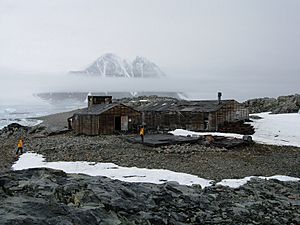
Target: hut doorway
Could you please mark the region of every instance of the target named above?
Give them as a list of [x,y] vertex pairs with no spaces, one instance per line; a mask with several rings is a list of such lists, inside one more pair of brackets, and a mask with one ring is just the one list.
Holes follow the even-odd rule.
[[115,129],[117,131],[121,131],[121,116],[115,116],[114,130]]

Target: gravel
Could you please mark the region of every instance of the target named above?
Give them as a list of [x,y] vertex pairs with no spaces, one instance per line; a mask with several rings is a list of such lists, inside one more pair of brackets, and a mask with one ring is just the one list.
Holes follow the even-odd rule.
[[[76,136],[71,133],[47,136],[51,132],[57,133],[66,126],[66,118],[70,116],[73,112],[66,112],[43,117],[44,123],[24,134],[25,140],[25,149],[44,155],[47,161],[80,161],[103,162],[111,162],[121,166],[146,168],[165,169],[193,174],[203,178],[218,180],[232,178],[242,178],[246,176],[259,175],[263,176],[284,175],[300,177],[300,148],[295,147],[255,144],[228,150],[221,148],[211,147],[195,144],[174,145],[155,148],[150,147],[139,144],[132,144],[123,139],[123,136],[119,135],[85,136]],[[18,139],[21,132],[14,127],[8,132],[0,131],[0,168],[2,171],[10,168],[15,159],[15,151]]]
[[[183,172],[196,175],[203,178],[210,179],[219,180],[227,178],[241,178],[254,175],[271,176],[276,174],[300,177],[300,148],[254,144],[250,146],[228,150],[221,148],[211,148],[196,144],[190,145],[189,144],[168,146],[154,148],[138,144],[133,144],[126,141],[120,136],[110,135],[96,136],[92,137],[86,136],[75,136],[71,133],[57,135],[45,136],[27,135],[25,139],[25,149],[44,155],[47,161],[80,161],[103,162],[111,162],[121,166],[160,169],[167,169],[179,172]],[[8,169],[14,160],[14,155],[17,139],[15,135],[7,136],[0,136],[1,146],[1,167]]]

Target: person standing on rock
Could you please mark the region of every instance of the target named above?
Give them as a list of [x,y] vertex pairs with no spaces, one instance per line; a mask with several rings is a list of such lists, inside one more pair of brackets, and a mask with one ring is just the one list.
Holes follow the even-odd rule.
[[21,155],[23,152],[23,147],[24,143],[22,138],[20,138],[18,142],[17,147],[16,156],[20,155],[19,154],[19,151]]
[[140,129],[140,134],[142,142],[144,142],[144,138],[145,132],[144,126],[143,125]]

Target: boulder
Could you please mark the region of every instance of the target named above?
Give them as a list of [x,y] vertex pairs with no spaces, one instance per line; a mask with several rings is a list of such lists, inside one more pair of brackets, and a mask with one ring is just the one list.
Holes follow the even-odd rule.
[[0,224],[14,225],[29,224],[45,224],[49,225],[64,224],[134,224],[138,225],[149,224],[168,224],[172,225],[179,224],[273,224],[299,224],[299,198],[300,182],[282,182],[274,180],[267,180],[253,179],[245,185],[237,189],[219,186],[213,186],[202,189],[196,185],[192,187],[180,185],[174,181],[159,185],[147,183],[127,183],[103,177],[92,177],[80,174],[67,174],[62,171],[42,168],[17,171],[9,171],[5,173],[0,173]]
[[249,113],[271,112],[275,114],[282,113],[295,113],[299,111],[300,107],[300,95],[298,94],[294,94],[296,95],[280,96],[276,99],[277,98],[269,98],[265,97],[265,98],[250,99],[243,103],[245,106],[249,108]]
[[0,134],[6,134],[11,135],[15,133],[16,132],[26,132],[30,130],[30,127],[19,125],[21,124],[16,123],[12,123],[8,125],[1,130],[0,129]]

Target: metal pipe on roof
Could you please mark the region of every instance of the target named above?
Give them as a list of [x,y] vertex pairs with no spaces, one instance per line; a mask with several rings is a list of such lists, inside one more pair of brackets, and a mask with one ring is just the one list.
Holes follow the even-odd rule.
[[222,94],[221,92],[218,92],[218,103],[221,104],[221,100]]

